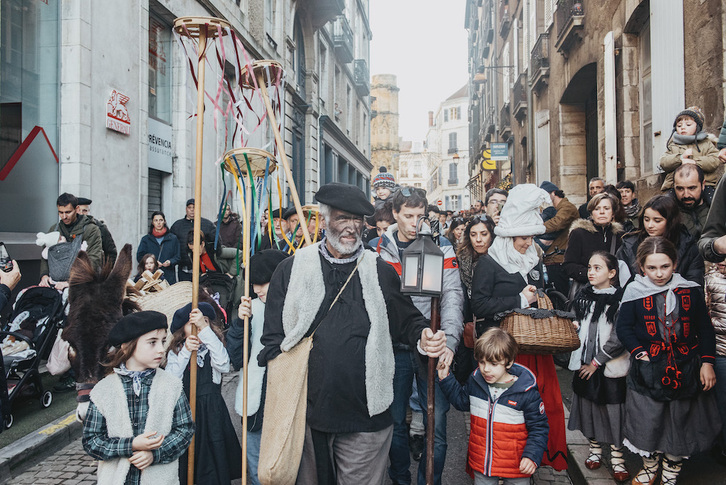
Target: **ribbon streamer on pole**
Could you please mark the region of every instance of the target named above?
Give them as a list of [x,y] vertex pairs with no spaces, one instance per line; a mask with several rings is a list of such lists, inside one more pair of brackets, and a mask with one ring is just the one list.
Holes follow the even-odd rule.
[[[202,164],[204,124],[205,65],[208,43],[208,39],[213,39],[223,32],[218,26],[229,30],[230,25],[225,21],[217,18],[197,17],[180,17],[175,20],[174,29],[177,34],[198,40],[197,97],[196,152],[195,177],[195,202],[193,232],[194,230],[194,239],[192,277],[192,309],[198,308],[199,290],[200,252],[199,254],[201,221]],[[189,396],[192,418],[196,419],[197,354],[194,350],[190,359],[190,383]],[[194,485],[195,438],[193,439],[188,450],[188,484]],[[192,334],[196,335],[196,327],[192,324]]]

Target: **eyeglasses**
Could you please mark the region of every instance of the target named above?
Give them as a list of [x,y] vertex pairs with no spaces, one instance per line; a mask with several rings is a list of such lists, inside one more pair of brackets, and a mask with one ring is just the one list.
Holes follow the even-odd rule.
[[403,186],[405,187],[401,187],[400,192],[403,196],[408,197],[412,196],[412,195],[416,194],[422,197],[426,197],[426,191],[422,189],[413,187]]

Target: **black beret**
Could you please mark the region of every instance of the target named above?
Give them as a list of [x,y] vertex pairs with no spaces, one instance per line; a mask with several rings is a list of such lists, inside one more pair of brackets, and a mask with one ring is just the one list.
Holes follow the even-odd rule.
[[186,206],[191,205],[195,205],[195,199],[193,198],[189,199],[188,199],[186,203]]
[[78,197],[77,200],[78,205],[90,205],[92,204],[92,200],[87,198],[82,197]]
[[[175,333],[178,330],[184,327],[189,320],[189,316],[192,310],[192,304],[190,303],[175,312],[169,329],[171,333]],[[217,318],[214,308],[210,303],[204,302],[199,302],[198,307],[203,315],[213,321]]]
[[281,209],[274,209],[276,210],[272,211],[272,217],[273,219],[282,217],[281,216]]
[[318,202],[342,211],[357,215],[369,216],[375,213],[374,207],[370,202],[362,190],[355,186],[341,183],[333,182],[320,187],[314,198]]
[[158,329],[167,329],[167,319],[165,314],[155,311],[141,311],[126,315],[119,320],[109,333],[108,337],[108,341],[111,346],[117,347],[124,343],[128,342],[145,334]]
[[287,208],[284,212],[282,217],[286,220],[290,218],[293,215],[297,214],[296,208],[293,206],[294,207]]
[[272,277],[274,271],[280,262],[287,258],[288,254],[282,251],[275,249],[268,249],[255,253],[250,259],[250,283],[260,285],[269,283]]

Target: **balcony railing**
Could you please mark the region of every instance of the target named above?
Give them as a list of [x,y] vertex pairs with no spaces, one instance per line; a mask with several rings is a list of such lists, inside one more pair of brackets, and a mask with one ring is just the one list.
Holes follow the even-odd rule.
[[526,117],[527,109],[527,76],[526,72],[522,72],[518,77],[514,85],[512,96],[513,114],[516,120],[520,122]]
[[500,136],[506,141],[511,133],[511,127],[510,108],[509,103],[505,103],[502,107],[500,111],[499,126]]
[[583,2],[580,0],[560,0],[555,11],[555,18],[558,32],[556,44],[555,46],[559,52],[566,56],[577,41],[581,39],[580,33],[584,26],[584,13]]
[[531,77],[532,87],[535,92],[539,92],[540,89],[547,84],[549,75],[549,68],[550,64],[549,59],[549,33],[542,33],[538,38],[533,48],[531,56],[531,69],[532,67]]
[[351,62],[354,58],[354,36],[346,17],[341,15],[334,21],[333,38],[335,51],[338,57],[342,62],[347,63]]
[[366,59],[354,59],[354,77],[355,87],[359,95],[364,96],[368,95],[370,91],[370,77]]

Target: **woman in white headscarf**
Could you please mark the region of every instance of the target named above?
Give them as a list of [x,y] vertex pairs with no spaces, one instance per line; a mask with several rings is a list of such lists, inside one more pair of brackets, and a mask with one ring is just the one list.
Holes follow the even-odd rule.
[[[499,325],[498,314],[505,311],[529,307],[536,304],[536,290],[545,286],[541,257],[533,240],[533,236],[544,234],[545,230],[540,213],[540,206],[550,203],[550,197],[545,191],[532,184],[516,185],[509,193],[508,199],[501,213],[501,219],[494,231],[497,236],[487,254],[480,257],[473,275],[471,302],[474,314],[481,319],[477,324],[476,332],[479,336],[489,327]],[[551,355],[540,355],[520,354],[515,361],[527,367],[535,374],[550,426],[548,445],[541,465],[548,465],[559,471],[567,469],[567,453],[564,414],[561,394],[553,359]]]

